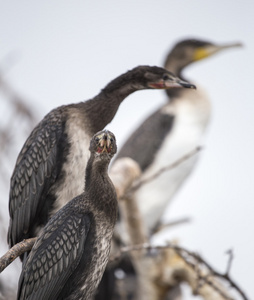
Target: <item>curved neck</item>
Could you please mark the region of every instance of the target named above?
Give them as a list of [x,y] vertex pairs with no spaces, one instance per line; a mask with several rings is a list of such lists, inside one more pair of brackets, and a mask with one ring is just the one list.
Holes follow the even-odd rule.
[[109,178],[108,173],[108,167],[110,160],[102,160],[96,159],[95,155],[92,152],[91,155],[87,163],[85,177],[85,191],[88,191],[94,188],[95,184],[98,185],[98,182],[103,181],[103,178]]
[[165,69],[166,69],[174,74],[178,77],[182,76],[181,75],[181,72],[183,68],[179,62],[179,61],[174,59],[169,56],[168,56],[166,61],[164,65]]
[[[181,79],[181,80],[188,81],[182,75],[182,71],[185,66],[186,68],[186,63],[181,61],[180,61],[172,56],[171,53],[167,56],[166,62],[165,60],[164,68],[171,72]],[[169,89],[165,90],[165,91],[170,99],[171,100],[178,97],[183,91],[184,93],[184,89],[180,88],[172,88],[174,89]]]
[[90,100],[86,102],[86,106],[87,116],[89,118],[91,126],[93,133],[103,129],[114,117],[122,101],[129,95],[134,92],[146,88],[139,81],[138,74],[135,74],[135,72],[129,71],[110,82],[97,96]]
[[108,172],[108,167],[110,160],[110,158],[105,159],[101,160],[95,157],[95,155],[91,152],[91,156],[87,164],[86,170],[85,181],[85,193],[87,193],[89,199],[92,199],[91,205],[96,208],[97,211],[102,211],[110,218],[111,222],[115,223],[117,218],[117,198],[114,186],[109,177]]

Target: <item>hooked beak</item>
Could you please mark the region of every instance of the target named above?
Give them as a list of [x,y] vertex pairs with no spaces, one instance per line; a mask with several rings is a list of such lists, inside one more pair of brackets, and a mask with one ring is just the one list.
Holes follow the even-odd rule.
[[178,79],[175,81],[166,81],[165,84],[168,90],[168,88],[185,88],[196,89],[196,86],[195,85],[183,80]]
[[215,46],[215,52],[221,51],[222,50],[230,48],[243,47],[243,44],[239,42],[238,43],[234,43],[222,45],[219,45]]
[[187,88],[196,89],[196,86],[192,84],[185,81],[178,79],[180,78],[175,78],[174,80],[170,79],[166,80],[160,80],[159,82],[155,83],[150,83],[149,86],[153,88],[160,89],[180,88]]
[[195,53],[194,54],[194,61],[197,61],[210,56],[214,55],[214,54],[226,49],[240,47],[244,46],[240,43],[230,43],[232,44],[216,45],[211,45],[203,47],[196,49]]

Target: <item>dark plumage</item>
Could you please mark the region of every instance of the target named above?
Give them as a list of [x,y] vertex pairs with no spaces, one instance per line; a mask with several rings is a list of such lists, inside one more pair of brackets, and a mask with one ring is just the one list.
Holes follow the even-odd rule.
[[84,192],[73,199],[55,214],[46,225],[41,232],[36,243],[32,249],[27,259],[24,263],[22,272],[20,277],[18,295],[17,299],[22,300],[26,299],[33,300],[55,300],[60,299],[71,300],[90,299],[99,283],[108,260],[110,250],[111,240],[118,210],[116,193],[107,171],[109,163],[116,151],[116,142],[113,133],[106,130],[97,133],[92,139],[89,148],[91,155],[87,163],[85,179],[86,183]]
[[47,114],[31,133],[24,145],[18,157],[11,180],[9,203],[10,221],[8,235],[8,242],[10,247],[26,238],[37,236],[50,217],[71,199],[83,191],[84,183],[84,171],[89,155],[88,149],[90,138],[98,131],[103,129],[114,117],[120,104],[129,94],[142,89],[165,89],[182,86],[191,87],[193,86],[178,79],[171,73],[159,67],[139,66],[113,80],[94,98],[85,102],[58,107]]

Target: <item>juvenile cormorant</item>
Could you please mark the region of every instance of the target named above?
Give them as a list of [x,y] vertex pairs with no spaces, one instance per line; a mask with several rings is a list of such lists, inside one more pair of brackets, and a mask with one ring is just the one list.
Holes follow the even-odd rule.
[[[175,89],[166,91],[170,100],[151,115],[136,129],[125,143],[119,152],[117,158],[128,156],[138,162],[143,172],[141,180],[145,179],[154,174],[162,168],[171,164],[197,147],[201,145],[204,134],[210,118],[210,102],[207,96],[198,85],[196,90]],[[183,163],[173,170],[165,172],[147,184],[142,185],[136,192],[134,196],[137,201],[148,231],[153,230],[158,223],[169,202],[193,169],[197,159],[197,154]],[[182,71],[190,64],[212,55],[222,50],[238,46],[240,44],[217,45],[210,42],[200,40],[190,39],[179,42],[175,45],[168,55],[165,64],[165,68],[183,79]]]
[[9,202],[10,221],[8,235],[9,247],[27,238],[36,236],[49,219],[53,215],[72,198],[82,193],[84,186],[83,178],[85,174],[85,168],[89,154],[88,148],[91,137],[97,132],[103,129],[114,117],[122,101],[133,92],[144,89],[165,89],[179,87],[190,87],[194,86],[181,80],[163,68],[146,66],[138,66],[113,80],[96,96],[90,100],[76,104],[61,106],[48,113],[44,118],[34,129],[25,143],[18,157],[11,179]]
[[117,216],[118,206],[116,193],[107,171],[109,163],[117,149],[114,134],[109,131],[105,130],[95,134],[91,141],[89,150],[91,154],[87,164],[85,175],[85,189],[83,193],[73,199],[55,214],[41,231],[36,242],[23,266],[19,282],[18,297],[19,300],[56,300],[60,299],[71,300],[90,299],[99,283],[108,260],[110,249],[112,235]]

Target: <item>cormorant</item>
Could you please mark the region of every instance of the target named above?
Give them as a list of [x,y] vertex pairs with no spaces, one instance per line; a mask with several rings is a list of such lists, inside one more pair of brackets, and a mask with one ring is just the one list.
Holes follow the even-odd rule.
[[[142,171],[141,180],[145,180],[166,166],[168,166],[201,145],[204,134],[210,118],[210,102],[207,96],[199,86],[197,90],[184,90],[176,89],[166,91],[169,97],[169,101],[147,118],[131,135],[120,150],[116,158],[126,157],[130,157],[140,164]],[[169,202],[193,169],[197,161],[197,154],[183,163],[173,170],[163,172],[160,176],[146,184],[144,184],[136,191],[134,196],[137,202],[149,234],[157,226],[166,207]],[[193,39],[188,39],[180,42],[175,45],[168,55],[164,66],[168,70],[176,74],[179,78],[183,79],[182,71],[190,64],[212,55],[222,50],[241,45],[239,44],[217,45],[210,42]]]
[[19,282],[18,296],[17,299],[22,300],[58,300],[62,299],[69,300],[91,299],[94,292],[100,281],[109,257],[112,234],[117,217],[118,208],[116,192],[107,172],[109,163],[117,149],[114,134],[107,130],[99,132],[93,136],[89,148],[91,155],[88,161],[85,173],[85,189],[83,193],[73,199],[56,213],[49,221],[39,234],[38,238],[27,259],[25,260]]
[[96,96],[92,99],[87,101],[58,107],[47,114],[31,133],[19,154],[11,179],[9,202],[10,221],[8,235],[8,242],[11,247],[24,239],[37,236],[39,232],[51,217],[72,198],[78,195],[83,191],[84,185],[85,168],[89,154],[88,148],[91,137],[97,132],[105,127],[114,117],[122,101],[133,92],[144,89],[165,89],[179,87],[193,88],[194,86],[181,80],[163,68],[146,66],[138,66],[113,80]]

